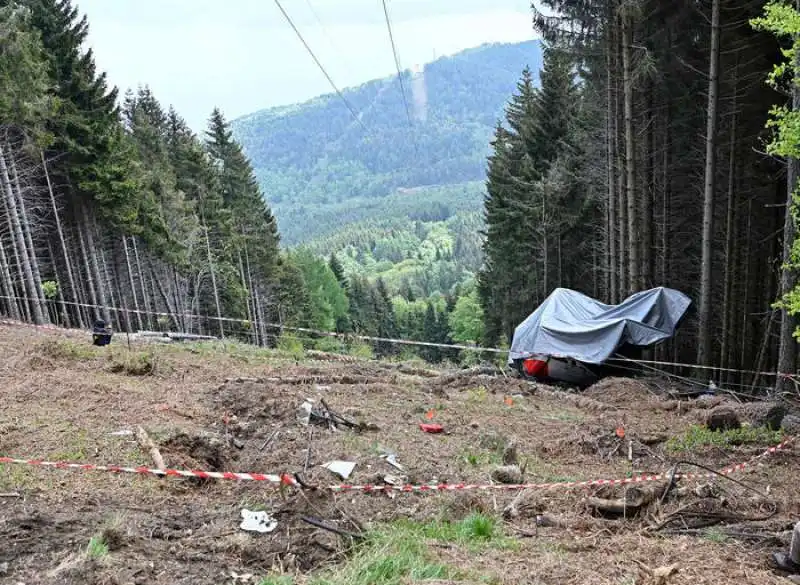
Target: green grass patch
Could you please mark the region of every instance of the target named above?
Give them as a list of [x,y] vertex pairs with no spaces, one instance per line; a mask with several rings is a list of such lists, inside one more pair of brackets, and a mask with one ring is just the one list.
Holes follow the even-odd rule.
[[776,444],[783,441],[783,430],[775,430],[765,427],[742,426],[741,428],[722,431],[713,431],[702,425],[693,425],[685,433],[670,438],[666,444],[666,448],[669,452],[676,453],[686,452],[708,446],[725,447],[752,444]]
[[713,527],[706,529],[703,533],[701,537],[708,541],[721,544],[727,542],[729,539],[729,537],[717,527]]
[[156,373],[158,361],[155,352],[125,351],[127,352],[109,355],[110,364],[109,369],[112,373],[119,373],[130,376],[145,376],[152,375]]
[[[512,548],[514,542],[501,534],[494,518],[480,514],[473,514],[461,521],[453,522],[439,520],[426,523],[417,523],[406,520],[394,522],[371,531],[366,540],[355,548],[347,563],[311,580],[311,585],[398,585],[435,579],[459,581],[468,578],[462,571],[436,561],[429,551],[426,541],[453,543],[475,549],[490,547]],[[282,582],[266,580],[266,585]]]
[[37,348],[42,355],[58,360],[81,361],[90,360],[96,358],[99,354],[95,346],[91,345],[87,337],[86,343],[79,343],[69,340],[47,340],[37,345]]
[[102,536],[93,536],[89,542],[86,552],[88,558],[94,560],[99,560],[105,558],[109,553],[109,547]]
[[271,576],[265,578],[258,582],[258,585],[293,585],[294,581],[293,577],[285,576]]

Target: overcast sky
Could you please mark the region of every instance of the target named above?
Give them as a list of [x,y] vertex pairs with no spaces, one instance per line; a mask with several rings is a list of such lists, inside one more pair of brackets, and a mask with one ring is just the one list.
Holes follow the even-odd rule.
[[[164,105],[173,104],[196,131],[201,129],[214,105],[222,108],[230,119],[267,107],[301,101],[332,90],[283,17],[273,0],[74,0],[80,10],[88,15],[90,24],[89,45],[94,49],[98,68],[107,72],[111,83],[123,90],[147,83]],[[387,0],[402,67],[406,68],[488,42],[515,42],[533,38],[529,0]],[[380,0],[284,0],[280,1],[338,86],[343,88],[394,72],[394,63]]]

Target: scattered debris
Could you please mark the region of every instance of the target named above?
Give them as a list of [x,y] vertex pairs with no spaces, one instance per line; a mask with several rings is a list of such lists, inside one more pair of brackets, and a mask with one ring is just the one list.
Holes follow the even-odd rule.
[[503,484],[515,485],[523,483],[523,475],[522,471],[518,465],[506,465],[495,468],[492,472],[491,476],[493,480]]
[[503,465],[518,465],[518,457],[517,446],[514,441],[510,441],[505,447],[503,451],[502,459]]
[[722,406],[713,409],[709,412],[706,418],[705,423],[709,430],[714,431],[721,431],[740,428],[741,424],[739,418],[734,410],[728,407]]
[[302,521],[317,527],[340,535],[349,537],[355,539],[361,539],[364,537],[362,535],[340,529],[336,527],[326,524],[316,518],[306,517],[301,517]]
[[246,509],[242,509],[241,512],[242,521],[239,527],[245,531],[264,533],[268,533],[274,531],[278,525],[278,521],[264,511],[253,511]]
[[112,436],[130,436],[134,435],[134,431],[125,429],[123,430],[116,431],[109,433]]
[[306,426],[310,423],[311,418],[313,410],[313,403],[306,399],[303,404],[301,404],[297,411],[297,418],[299,422]]
[[736,411],[740,419],[748,423],[754,427],[768,427],[772,429],[777,429],[781,428],[782,420],[787,415],[787,410],[785,406],[779,403],[771,402],[752,402],[736,406]]
[[322,466],[345,480],[351,475],[356,465],[356,462],[350,462],[337,460],[329,462],[323,465]]
[[383,456],[383,457],[387,463],[399,471],[404,472],[405,470],[403,466],[397,462],[397,455],[393,453],[388,454]]
[[792,435],[796,435],[800,434],[800,416],[792,414],[784,416],[781,427],[787,434]]
[[148,451],[157,469],[161,471],[166,471],[166,466],[164,460],[156,444],[152,440],[142,426],[139,426],[136,433],[137,441],[142,449]]
[[444,429],[442,425],[437,424],[425,423],[420,423],[419,428],[424,432],[434,434],[442,433]]

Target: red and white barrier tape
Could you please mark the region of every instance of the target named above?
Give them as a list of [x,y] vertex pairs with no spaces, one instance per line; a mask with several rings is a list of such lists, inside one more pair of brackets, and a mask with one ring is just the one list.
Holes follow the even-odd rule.
[[[584,481],[517,484],[482,484],[451,483],[411,485],[353,485],[345,484],[325,486],[323,489],[335,492],[353,492],[368,493],[391,492],[404,492],[408,493],[475,490],[482,491],[511,491],[527,489],[567,489],[608,485],[613,486],[643,483],[668,479],[670,474],[657,474],[618,479],[603,479]],[[167,469],[161,470],[144,467],[133,467],[87,464],[0,457],[0,464],[16,464],[85,471],[99,471],[173,477],[190,477],[208,479],[246,481],[261,481],[279,485],[289,485],[302,488],[295,478],[287,474],[270,474]],[[723,475],[729,475],[744,469],[760,459],[784,449],[796,439],[791,437],[746,462],[728,467],[718,472]],[[716,477],[714,473],[675,474],[675,479],[695,479]]]

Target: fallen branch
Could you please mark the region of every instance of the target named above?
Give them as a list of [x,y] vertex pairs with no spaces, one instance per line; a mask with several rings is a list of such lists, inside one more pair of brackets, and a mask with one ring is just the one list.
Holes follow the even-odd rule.
[[166,471],[166,466],[164,460],[158,448],[143,428],[139,426],[136,433],[137,441],[142,448],[148,451],[157,469],[161,471]]
[[358,540],[363,539],[364,535],[343,530],[333,526],[328,525],[317,519],[303,516],[301,520],[316,527],[338,534],[342,536],[346,536]]
[[20,493],[16,492],[9,492],[7,493],[0,493],[0,498],[21,498],[22,496]]
[[280,431],[282,427],[278,426],[280,427],[276,428],[273,432],[266,440],[262,445],[259,450],[263,452],[266,448],[274,439]]

